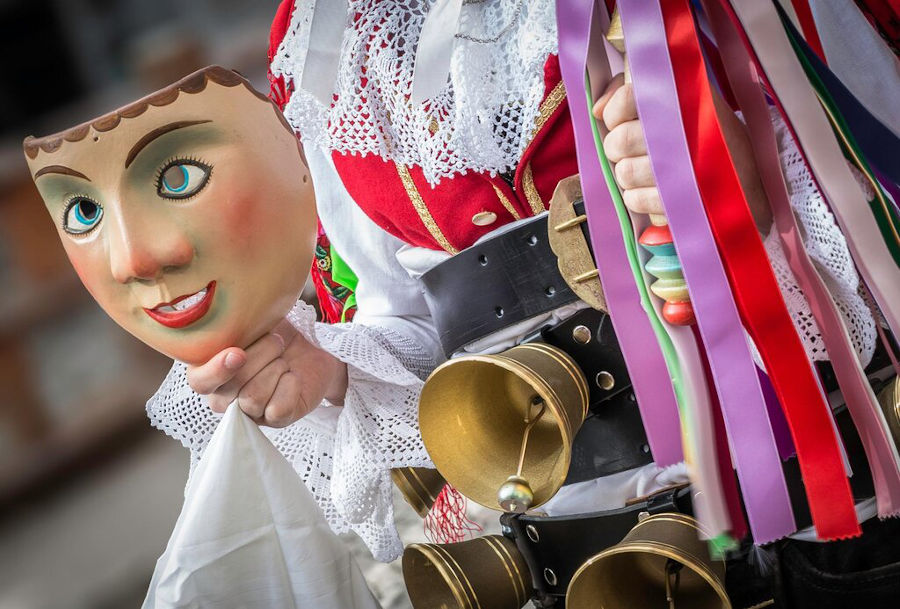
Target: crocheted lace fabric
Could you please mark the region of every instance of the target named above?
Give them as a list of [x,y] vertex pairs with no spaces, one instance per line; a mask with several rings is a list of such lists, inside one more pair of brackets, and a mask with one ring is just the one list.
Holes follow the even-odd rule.
[[[422,443],[417,424],[417,403],[423,378],[436,364],[419,346],[392,330],[355,324],[328,325],[315,322],[315,310],[301,301],[291,313],[288,319],[304,337],[348,364],[349,383],[344,405],[337,408],[326,403],[296,423],[281,429],[263,428],[264,432],[294,468],[312,493],[330,525],[338,533],[354,530],[367,545],[377,560],[390,561],[401,555],[402,546],[394,525],[391,489],[390,469],[396,467],[433,467]],[[179,441],[191,451],[191,472],[196,466],[221,416],[212,412],[187,384],[184,364],[176,363],[157,392],[147,403],[147,411],[152,425]]]
[[[789,191],[791,202],[808,254],[816,267],[843,318],[850,337],[864,367],[870,362],[876,345],[877,331],[871,311],[863,295],[863,287],[849,252],[847,244],[826,202],[818,190],[797,146],[783,120],[774,111],[773,118],[781,156],[781,161]],[[818,328],[806,301],[791,271],[780,242],[777,231],[773,229],[764,241],[773,269],[794,324],[809,356],[814,360],[827,360],[828,356]],[[872,188],[855,168],[850,167],[869,199],[875,197]]]
[[301,136],[305,145],[342,153],[373,154],[408,165],[420,165],[430,183],[467,171],[501,172],[514,168],[530,137],[544,91],[543,66],[549,54],[556,53],[557,39],[554,0],[468,0],[464,3],[453,48],[448,84],[434,97],[414,106],[409,100],[416,48],[421,29],[433,0],[350,0],[348,19],[352,24],[345,30],[333,104],[329,108],[300,88],[315,0],[298,0],[287,32],[271,64],[272,73],[294,83],[294,91],[283,112]]

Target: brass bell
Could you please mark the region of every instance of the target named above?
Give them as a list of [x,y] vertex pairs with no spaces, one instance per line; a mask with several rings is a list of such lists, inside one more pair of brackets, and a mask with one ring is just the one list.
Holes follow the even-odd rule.
[[392,480],[408,504],[413,507],[420,517],[425,518],[447,482],[436,470],[427,468],[404,467],[391,469],[391,476]]
[[469,355],[450,360],[436,369],[425,383],[419,403],[419,421],[424,444],[438,471],[463,495],[482,505],[495,510],[521,511],[544,504],[561,487],[569,468],[573,440],[587,414],[589,393],[586,379],[572,358],[558,348],[536,342],[523,344],[496,355]]
[[638,607],[649,609],[732,609],[724,585],[724,562],[710,559],[707,542],[701,539],[699,525],[692,517],[675,513],[666,513],[648,517],[637,523],[621,542],[603,551],[586,561],[573,576],[567,591],[566,609],[629,609]]
[[402,566],[405,584],[414,609],[521,609],[528,601],[532,593],[531,577],[527,564],[514,543],[503,536],[490,535],[458,543],[448,544],[412,544],[403,551]]

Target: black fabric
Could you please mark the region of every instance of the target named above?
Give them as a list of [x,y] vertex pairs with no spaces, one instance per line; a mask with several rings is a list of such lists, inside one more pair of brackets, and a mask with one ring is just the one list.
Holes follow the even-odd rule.
[[854,539],[822,543],[787,540],[778,545],[779,567],[777,574],[777,607],[785,609],[897,609],[900,605],[900,519],[890,519],[883,521],[874,518],[862,524],[863,536]]
[[439,264],[422,275],[420,282],[444,351],[448,357],[464,345],[523,320],[548,312],[579,299],[561,276],[547,236],[547,215],[544,214],[509,231],[468,248]]

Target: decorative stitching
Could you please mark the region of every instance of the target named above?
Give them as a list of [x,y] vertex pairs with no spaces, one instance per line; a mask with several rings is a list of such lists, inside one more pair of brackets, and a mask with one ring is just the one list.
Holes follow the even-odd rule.
[[525,196],[534,215],[537,215],[545,211],[545,205],[538,192],[534,183],[532,168],[529,161],[524,170],[522,179]]
[[505,195],[495,184],[491,184],[498,198],[505,209],[513,216],[515,220],[520,220],[521,218],[519,214]]
[[531,140],[537,133],[542,128],[566,97],[565,87],[562,79],[551,91],[540,105],[539,109],[539,113],[535,121],[535,125],[530,137]]
[[431,235],[439,244],[443,249],[452,254],[458,253],[458,250],[450,243],[437,224],[419,192],[412,178],[406,165],[399,163],[395,163],[399,175],[409,198],[423,223]]

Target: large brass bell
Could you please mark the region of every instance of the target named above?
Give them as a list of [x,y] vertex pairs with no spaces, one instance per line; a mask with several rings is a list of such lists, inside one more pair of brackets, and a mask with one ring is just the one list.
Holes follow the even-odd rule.
[[425,446],[439,472],[463,495],[488,508],[517,512],[541,505],[551,498],[562,485],[568,471],[574,437],[587,414],[589,393],[585,377],[572,358],[558,348],[536,342],[523,344],[497,355],[470,355],[450,360],[437,368],[427,380],[420,399],[419,422]]
[[392,480],[408,504],[413,507],[420,517],[425,518],[436,501],[438,496],[446,484],[445,480],[436,470],[425,468],[404,467],[391,469],[391,476]]
[[630,609],[639,607],[643,609],[732,609],[724,585],[724,563],[710,559],[707,542],[701,539],[697,521],[683,514],[666,513],[645,518],[634,527],[621,542],[603,551],[586,561],[574,575],[568,587],[566,609]]
[[413,609],[522,609],[532,594],[531,577],[527,564],[514,543],[502,536],[492,535],[452,544],[412,544],[405,549],[402,560],[404,579]]

